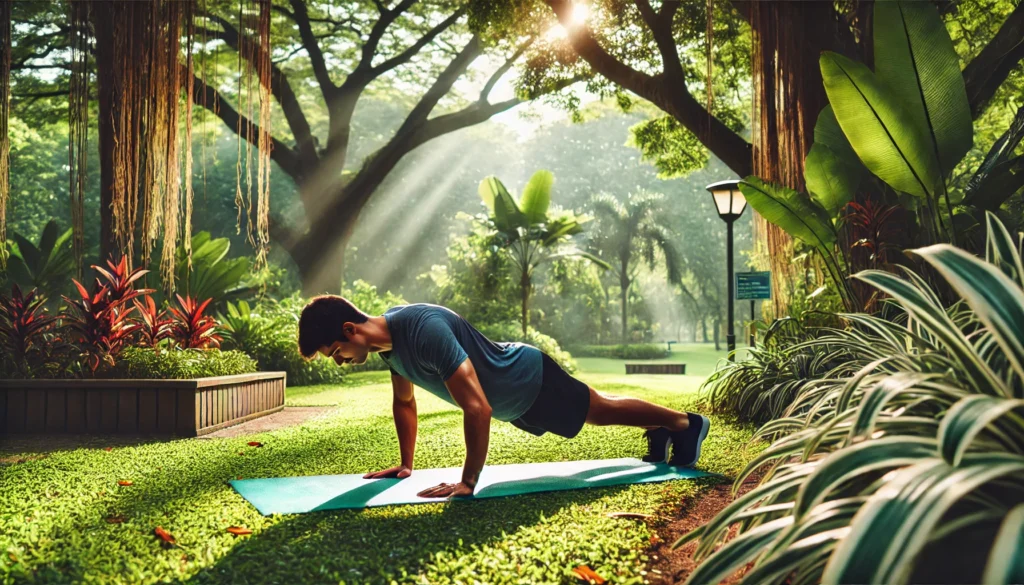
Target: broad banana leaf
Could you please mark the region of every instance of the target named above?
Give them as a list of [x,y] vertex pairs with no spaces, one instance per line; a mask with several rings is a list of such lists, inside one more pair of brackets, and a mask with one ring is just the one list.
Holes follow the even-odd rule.
[[755,177],[749,176],[740,183],[740,189],[751,206],[769,222],[778,226],[789,234],[816,248],[826,248],[837,240],[830,218],[823,207],[804,194],[791,189],[766,183]]
[[520,227],[527,227],[526,218],[519,208],[511,194],[507,190],[500,180],[493,176],[489,176],[481,181],[478,191],[482,199],[492,212],[497,229],[502,232],[509,233]]
[[874,2],[874,29],[875,71],[878,79],[889,87],[903,100],[914,123],[926,129],[933,148],[937,153],[941,174],[949,173],[973,145],[973,123],[964,81],[959,64],[959,59],[949,35],[934,5],[928,2],[890,0]]
[[858,168],[844,161],[831,149],[823,144],[815,142],[811,148],[805,160],[804,178],[807,188],[813,199],[819,203],[831,217],[835,217],[842,208],[853,199],[861,178],[861,173]]
[[862,173],[866,173],[867,169],[863,165],[837,121],[831,105],[827,105],[820,111],[814,130],[814,143],[826,146],[849,165],[855,167]]
[[554,179],[553,174],[546,170],[539,170],[531,177],[522,194],[520,204],[521,209],[527,220],[531,224],[544,223],[547,218],[547,214],[551,199],[551,190]]
[[864,65],[830,51],[821,54],[820,65],[825,89],[840,127],[860,159],[869,170],[895,189],[921,197],[930,197],[941,178],[938,161],[925,128],[913,123],[901,99]]

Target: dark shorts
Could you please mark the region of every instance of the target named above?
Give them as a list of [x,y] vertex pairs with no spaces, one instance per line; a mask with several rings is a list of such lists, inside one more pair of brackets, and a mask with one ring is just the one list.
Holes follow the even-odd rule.
[[546,354],[542,354],[543,368],[543,379],[541,388],[533,405],[520,417],[510,422],[515,426],[539,437],[548,431],[566,438],[573,438],[579,433],[585,422],[589,410],[590,402],[589,386],[571,376]]

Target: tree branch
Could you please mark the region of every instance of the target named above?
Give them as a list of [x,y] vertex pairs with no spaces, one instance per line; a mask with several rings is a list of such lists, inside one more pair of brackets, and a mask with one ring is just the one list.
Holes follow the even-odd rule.
[[313,70],[325,100],[330,101],[337,88],[330,79],[322,51],[313,33],[307,9],[304,0],[289,0],[293,9],[294,19],[298,26],[301,38],[311,62]]
[[381,16],[371,29],[367,39],[362,48],[360,61],[356,69],[359,70],[368,70],[372,69],[372,62],[380,42],[388,28],[398,17],[414,4],[418,0],[402,0],[394,9],[388,10],[382,4],[378,4],[378,7],[381,12]]
[[1010,73],[1024,58],[1024,3],[1020,3],[1006,19],[996,34],[980,53],[964,69],[963,74],[972,113],[975,119],[983,113],[993,95]]
[[484,122],[496,114],[503,112],[523,103],[520,99],[514,98],[496,103],[476,102],[456,112],[442,115],[429,119],[420,129],[408,143],[408,152],[430,140],[455,131]]
[[[214,88],[206,84],[204,80],[193,74],[195,90],[191,96],[194,104],[206,107],[212,107],[211,111],[221,119],[236,134],[240,122],[243,127],[248,127],[251,122],[253,130],[250,142],[257,147],[261,130],[257,125],[238,113]],[[304,171],[297,153],[279,140],[271,136],[272,149],[270,158],[286,173],[299,183]],[[181,75],[186,78],[188,74],[187,67],[180,63]]]
[[517,49],[490,77],[481,91],[479,101],[487,101],[490,93],[498,81],[513,67],[515,63],[535,41],[537,37],[530,37],[528,40],[521,44]]
[[371,72],[373,77],[377,77],[394,68],[409,61],[414,56],[425,46],[431,42],[434,38],[457,22],[468,10],[468,4],[466,4],[443,21],[434,27],[412,45],[397,55],[387,60],[376,66],[372,67]]
[[752,171],[752,146],[739,135],[713,116],[685,89],[672,84],[664,77],[655,77],[632,68],[608,53],[598,42],[587,25],[573,27],[571,23],[572,0],[545,0],[565,27],[570,31],[568,38],[578,55],[586,61],[593,70],[619,86],[634,93],[651,102],[674,118],[696,135],[705,146],[741,177],[749,175]]
[[683,91],[688,91],[685,86],[685,77],[674,37],[672,33],[671,20],[662,20],[653,9],[648,0],[633,0],[647,26],[651,30],[656,44],[662,57],[664,74],[673,85],[682,84]]
[[425,121],[440,99],[449,92],[451,88],[458,79],[467,70],[469,66],[482,52],[482,44],[478,36],[474,35],[462,50],[438,76],[433,85],[426,91],[400,127],[396,135],[406,133],[419,126]]

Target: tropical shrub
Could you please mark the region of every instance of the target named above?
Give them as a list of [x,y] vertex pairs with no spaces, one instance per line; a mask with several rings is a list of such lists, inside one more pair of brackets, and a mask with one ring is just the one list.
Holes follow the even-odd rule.
[[158,309],[152,297],[147,294],[141,303],[138,298],[133,300],[138,318],[138,342],[141,347],[157,347],[162,340],[171,339],[174,320],[169,318],[165,309]]
[[68,373],[62,364],[66,364],[69,347],[61,338],[57,318],[48,314],[45,297],[34,288],[25,295],[15,283],[9,296],[0,293],[0,377],[17,378],[43,378],[62,377]]
[[241,351],[214,351],[198,349],[161,349],[134,347],[124,348],[119,356],[115,365],[103,373],[105,377],[112,377],[134,379],[187,379],[233,375],[257,372],[259,368],[254,360]]
[[99,266],[92,266],[107,283],[96,277],[92,291],[88,290],[76,280],[72,279],[78,294],[78,298],[63,297],[69,310],[62,319],[70,332],[72,340],[76,342],[82,358],[93,373],[103,364],[112,365],[116,356],[133,338],[140,325],[130,317],[135,308],[130,303],[138,297],[152,293],[152,289],[134,289],[134,283],[148,272],[139,268],[129,269],[126,256],[115,264],[111,259],[107,261],[109,271]]
[[785,318],[774,321],[755,346],[749,349],[747,360],[727,362],[706,379],[701,388],[701,402],[708,405],[713,413],[735,416],[739,422],[764,423],[782,417],[797,396],[806,385],[815,383],[841,364],[848,357],[842,345],[832,345],[818,341],[820,336],[830,329],[821,327],[806,327],[794,318]]
[[531,345],[539,349],[548,355],[564,369],[570,373],[575,373],[578,366],[570,353],[563,350],[555,339],[539,332],[531,327],[524,336],[520,324],[513,322],[505,322],[507,323],[478,326],[478,330],[489,339],[496,342],[519,342]]
[[222,348],[226,350],[240,350],[255,359],[261,371],[285,371],[290,385],[304,385],[342,382],[347,369],[336,365],[333,361],[322,359],[305,360],[298,351],[297,341],[298,331],[298,317],[306,301],[296,294],[279,301],[267,300],[251,307],[246,301],[227,304],[227,312],[220,316],[225,330]]
[[[740,187],[752,207],[768,221],[777,225],[819,255],[831,281],[849,311],[871,306],[872,298],[865,299],[850,284],[848,276],[859,268],[873,268],[884,262],[886,250],[905,248],[903,240],[921,245],[943,242],[962,243],[979,240],[985,211],[995,211],[1021,188],[1019,174],[1024,160],[1013,153],[1024,132],[1024,125],[1012,127],[998,140],[961,193],[949,176],[973,144],[973,125],[968,98],[958,56],[934,4],[895,0],[874,3],[874,69],[827,50],[819,57],[823,82],[830,104],[820,113],[814,131],[815,141],[806,158],[804,176],[807,193],[765,183],[754,177],[745,178]],[[866,266],[856,247],[870,247]],[[847,213],[846,208],[854,199],[860,206]],[[870,200],[876,207],[864,208]],[[858,236],[867,229],[869,236]]]
[[[888,295],[900,316],[890,319],[862,314],[841,315],[853,326],[828,332],[806,343],[842,350],[842,361],[815,380],[802,385],[782,417],[765,424],[757,434],[775,441],[736,478],[736,487],[758,470],[765,470],[758,486],[733,502],[710,522],[676,543],[700,538],[696,554],[703,561],[688,579],[693,583],[713,583],[752,562],[744,583],[1016,583],[1024,581],[1024,413],[1024,269],[1020,245],[993,215],[988,213],[985,261],[945,243],[911,251],[939,274],[961,299],[946,309],[929,283],[908,269],[902,277],[875,269],[854,275]],[[732,526],[738,526],[738,536],[722,545]]]
[[663,359],[672,355],[665,345],[657,344],[622,344],[606,346],[602,345],[591,345],[575,346],[567,348],[575,357],[589,357],[619,359]]
[[16,284],[23,290],[38,289],[46,294],[58,298],[60,293],[66,291],[69,281],[75,270],[75,262],[71,239],[73,234],[71,228],[60,234],[56,220],[50,220],[44,227],[38,244],[34,244],[18,233],[12,233],[8,245],[10,249],[6,261],[6,269],[2,272],[8,286]]
[[201,302],[191,297],[183,297],[175,295],[179,307],[169,307],[174,318],[169,325],[168,336],[181,349],[203,349],[219,347],[222,339],[218,332],[219,323],[212,315],[205,314],[205,310],[210,305],[212,298]]
[[521,314],[521,333],[528,336],[529,316],[529,300],[533,290],[534,271],[542,264],[558,258],[569,257],[584,258],[605,269],[611,268],[605,261],[592,254],[567,245],[568,238],[583,231],[583,226],[590,218],[570,212],[550,210],[551,190],[554,178],[550,171],[541,170],[534,173],[524,188],[520,199],[516,199],[496,177],[490,176],[481,181],[478,190],[491,215],[481,215],[480,222],[491,231],[490,245],[504,251],[514,268],[513,275],[520,288]]
[[[214,299],[219,303],[234,299],[253,291],[245,282],[249,274],[250,262],[246,257],[227,258],[231,245],[229,238],[212,238],[208,231],[200,231],[191,237],[191,264],[184,243],[179,244],[176,254],[175,265],[175,289],[178,293],[199,299]],[[158,274],[158,259],[154,259],[150,268],[153,273]],[[169,294],[164,301],[170,305],[174,299]]]
[[382,315],[387,310],[395,306],[408,304],[406,300],[401,296],[388,291],[383,293],[378,292],[377,287],[363,280],[357,280],[349,286],[343,288],[340,294],[365,313],[372,316]]

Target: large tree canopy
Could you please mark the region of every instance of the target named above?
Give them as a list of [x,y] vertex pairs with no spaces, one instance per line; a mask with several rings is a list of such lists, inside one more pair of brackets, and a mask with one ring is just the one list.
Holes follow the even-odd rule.
[[[742,135],[742,122],[748,100],[751,54],[749,21],[755,2],[744,0],[701,2],[652,2],[648,0],[596,0],[585,5],[568,0],[474,0],[472,11],[475,27],[501,39],[527,33],[545,35],[549,42],[536,44],[528,53],[528,69],[519,81],[524,90],[538,91],[568,76],[598,74],[591,87],[598,90],[628,92],[657,106],[672,120],[657,120],[663,129],[646,128],[639,145],[662,163],[666,172],[683,172],[699,168],[698,142],[721,159],[740,177],[751,174],[751,145]],[[1019,74],[1024,53],[1024,5],[1008,0],[993,0],[974,7],[973,3],[941,2],[942,9],[966,62],[963,73],[975,118],[982,114],[1007,78]],[[862,58],[867,52],[870,10],[852,9],[841,2],[826,21],[793,34],[821,37],[819,45]],[[712,106],[709,114],[707,52],[709,41],[712,49]],[[812,74],[817,67],[817,58],[806,59],[808,69],[794,75]],[[678,152],[694,160],[692,164],[681,163]]]
[[[338,289],[346,249],[361,210],[405,154],[437,137],[484,121],[525,101],[520,96],[491,101],[494,88],[534,40],[528,34],[497,41],[484,39],[466,29],[467,5],[462,2],[401,0],[397,2],[291,0],[273,5],[277,17],[273,39],[276,53],[282,54],[272,69],[272,91],[286,122],[287,130],[274,129],[273,160],[297,183],[305,211],[305,225],[289,226],[279,222],[273,229],[274,239],[288,249],[303,275],[304,288],[310,293]],[[403,95],[410,105],[389,136],[364,157],[354,157],[353,115],[361,97],[380,91]],[[203,33],[236,51],[248,33],[228,16],[211,8]],[[204,104],[220,103],[216,113],[230,127],[236,127],[241,114],[227,105],[224,93],[211,82],[197,79],[195,100]],[[301,97],[296,85],[314,86],[318,95]],[[549,89],[554,92],[570,82]]]
[[[274,105],[271,128],[272,160],[298,187],[305,213],[299,225],[278,219],[271,227],[274,241],[288,250],[300,268],[307,293],[338,289],[346,246],[362,209],[398,162],[409,152],[439,136],[477,124],[532,97],[519,95],[493,97],[499,83],[536,39],[527,34],[494,39],[475,34],[467,28],[468,5],[460,0],[274,0],[271,37],[272,59],[270,82]],[[242,87],[237,72],[261,52],[254,20],[247,16],[240,19],[237,2],[230,0],[208,0],[198,3],[193,101],[219,118],[226,126],[255,144],[261,134],[246,103],[253,88]],[[21,105],[26,117],[55,120],[61,113],[60,100],[40,100],[68,94],[67,26],[61,5],[48,3],[17,3],[14,68],[16,107]],[[377,95],[407,105],[388,132],[358,137],[353,115],[362,97]],[[547,93],[558,91],[573,81],[567,80],[547,88]]]

